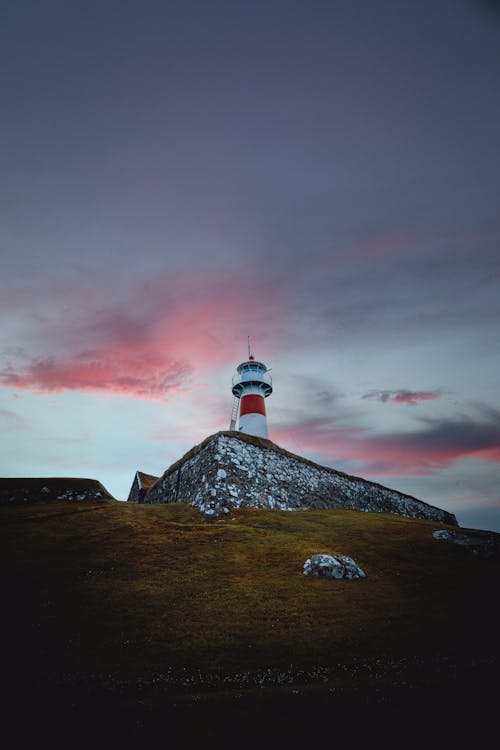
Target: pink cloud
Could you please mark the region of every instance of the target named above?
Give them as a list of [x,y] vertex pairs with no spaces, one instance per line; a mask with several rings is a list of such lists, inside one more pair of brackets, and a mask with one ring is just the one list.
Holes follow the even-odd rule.
[[443,395],[439,392],[428,392],[418,391],[416,392],[401,390],[394,395],[392,400],[397,403],[404,403],[410,405],[416,405],[418,401],[437,399]]
[[28,332],[24,334],[30,356],[26,356],[22,349],[11,354],[7,363],[0,372],[0,383],[5,386],[44,393],[68,390],[106,392],[142,398],[163,399],[167,393],[188,388],[190,375],[197,369],[234,362],[235,350],[244,358],[248,332],[257,336],[264,355],[274,326],[279,326],[280,308],[278,294],[268,294],[262,284],[257,295],[252,284],[237,289],[225,279],[206,279],[203,285],[196,286],[185,279],[158,279],[140,284],[125,302],[104,298],[101,308],[90,308],[80,301],[63,314],[49,318],[33,316],[29,318]]
[[443,420],[422,420],[424,428],[417,431],[374,435],[361,428],[338,428],[326,419],[314,420],[272,430],[272,439],[294,451],[299,444],[303,455],[316,456],[318,460],[333,465],[352,463],[357,467],[352,471],[375,476],[425,476],[451,465],[462,458],[473,456],[486,461],[500,463],[500,415],[492,412],[488,419],[476,421],[466,418]]
[[392,402],[405,404],[415,406],[419,401],[430,400],[439,398],[444,394],[440,391],[413,391],[405,389],[399,389],[395,390],[373,390],[364,395],[363,398],[372,398],[382,403]]
[[69,390],[84,391],[108,391],[120,394],[130,394],[145,398],[160,398],[168,392],[178,390],[189,374],[189,365],[173,361],[169,361],[167,357],[150,353],[131,353],[114,356],[112,351],[108,357],[101,352],[93,353],[82,353],[67,359],[53,358],[31,362],[23,369],[17,371],[9,370],[0,373],[0,381],[2,385],[44,393]]

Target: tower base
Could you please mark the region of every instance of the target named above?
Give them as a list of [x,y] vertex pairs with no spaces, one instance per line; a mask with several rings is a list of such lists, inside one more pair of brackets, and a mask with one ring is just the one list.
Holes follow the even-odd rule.
[[265,414],[253,413],[248,413],[240,416],[239,425],[239,431],[251,435],[268,439],[268,434],[267,419]]

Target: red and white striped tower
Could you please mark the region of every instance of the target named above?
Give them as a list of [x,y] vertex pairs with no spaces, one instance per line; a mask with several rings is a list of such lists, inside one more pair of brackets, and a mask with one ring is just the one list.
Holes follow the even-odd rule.
[[237,366],[237,374],[233,377],[232,386],[232,391],[234,398],[230,429],[235,429],[239,401],[239,430],[245,433],[254,435],[259,437],[268,438],[268,431],[265,404],[265,400],[272,392],[272,381],[268,369],[263,363],[255,361],[254,357],[251,352],[249,339],[248,347],[249,359]]

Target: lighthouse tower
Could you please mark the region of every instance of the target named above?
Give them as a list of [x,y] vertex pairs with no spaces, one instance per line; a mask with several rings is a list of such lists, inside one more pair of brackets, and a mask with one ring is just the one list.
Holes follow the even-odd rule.
[[232,392],[234,397],[231,417],[230,430],[235,429],[239,405],[239,430],[245,433],[268,439],[268,432],[265,405],[265,400],[272,392],[272,381],[268,369],[263,363],[255,361],[254,357],[251,351],[249,338],[248,347],[248,360],[238,365],[237,372],[232,381]]

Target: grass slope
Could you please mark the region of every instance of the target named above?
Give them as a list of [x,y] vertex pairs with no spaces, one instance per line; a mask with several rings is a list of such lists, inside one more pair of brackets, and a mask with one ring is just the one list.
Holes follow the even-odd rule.
[[[432,539],[437,524],[390,515],[339,511],[287,512],[245,509],[218,520],[204,520],[196,509],[184,504],[148,506],[112,502],[103,504],[10,506],[0,508],[2,576],[6,654],[5,673],[13,696],[40,708],[37,720],[49,734],[57,727],[89,726],[96,717],[112,732],[154,741],[169,734],[195,746],[251,745],[259,740],[257,726],[269,737],[287,738],[288,747],[305,731],[304,739],[323,739],[332,728],[330,718],[334,712],[337,740],[342,730],[349,736],[359,711],[385,731],[405,723],[416,712],[444,713],[459,705],[466,690],[482,697],[468,707],[473,726],[486,720],[490,680],[497,672],[499,619],[496,610],[500,561],[481,559],[455,544]],[[367,574],[367,579],[344,581],[305,578],[301,570],[306,557],[319,552],[346,554],[354,558]],[[65,707],[54,725],[48,705]]]

